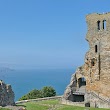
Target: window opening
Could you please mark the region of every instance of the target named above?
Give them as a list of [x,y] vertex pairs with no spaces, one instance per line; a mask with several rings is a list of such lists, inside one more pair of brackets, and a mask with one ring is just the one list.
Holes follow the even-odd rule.
[[78,79],[78,83],[80,89],[81,86],[86,86],[86,79],[83,77],[82,77]]
[[96,54],[98,50],[97,48],[97,45],[95,45],[95,50]]
[[103,29],[106,30],[106,20],[103,20]]
[[98,30],[100,30],[100,21],[97,21]]

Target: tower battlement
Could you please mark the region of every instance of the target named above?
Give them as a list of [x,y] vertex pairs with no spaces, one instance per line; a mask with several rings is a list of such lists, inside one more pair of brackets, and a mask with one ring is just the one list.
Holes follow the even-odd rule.
[[98,33],[96,34],[101,33],[110,32],[110,12],[108,13],[99,14],[97,13],[89,14],[86,16],[86,20],[88,27],[88,33],[86,34],[94,34]]

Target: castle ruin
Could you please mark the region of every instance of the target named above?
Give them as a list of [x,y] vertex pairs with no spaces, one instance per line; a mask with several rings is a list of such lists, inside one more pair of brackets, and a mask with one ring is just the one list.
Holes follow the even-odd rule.
[[0,81],[0,106],[2,106],[13,105],[11,106],[15,105],[14,98],[14,91],[13,93],[11,85],[7,84],[5,84],[1,79]]
[[80,105],[81,104],[85,106],[93,107],[106,108],[110,108],[110,13],[104,13],[102,14],[94,13],[86,16],[86,20],[88,27],[87,35],[86,36],[86,40],[88,41],[89,45],[89,51],[86,53],[85,58],[85,62],[83,66],[79,67],[76,71],[72,76],[70,83],[67,87],[65,91],[62,99],[62,103],[67,104],[74,104],[76,103]]

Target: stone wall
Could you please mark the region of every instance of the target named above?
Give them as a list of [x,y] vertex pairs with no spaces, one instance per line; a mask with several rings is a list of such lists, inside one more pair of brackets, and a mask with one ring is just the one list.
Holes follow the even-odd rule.
[[[87,55],[85,60],[86,60],[85,66],[87,67],[89,71],[87,71],[88,73],[87,83],[86,90],[89,91],[93,91],[98,93],[101,94],[106,97],[110,97],[110,65],[110,13],[107,13],[103,14],[91,14],[86,16],[86,20],[88,25],[88,30],[86,38],[87,41],[89,42],[90,48]],[[100,29],[98,29],[98,22],[100,22]],[[106,21],[106,26],[104,29],[104,21]],[[97,51],[95,50],[95,46],[97,46]],[[94,62],[94,65],[92,65],[92,62]]]
[[15,102],[17,104],[21,104],[29,102],[34,102],[47,100],[59,99],[60,101],[62,98],[62,96],[53,96],[55,97],[51,97],[39,98],[35,99],[23,100]]
[[101,94],[98,94],[94,92],[94,94],[92,91],[91,93],[87,93],[85,96],[85,100],[86,98],[85,103],[90,103],[91,108],[92,107],[99,108],[110,108],[110,103],[109,99],[105,99],[105,97],[101,96],[99,95]]
[[62,104],[71,105],[84,107],[85,106],[84,102],[73,102],[69,100],[62,99],[62,101],[61,99]]
[[[91,105],[95,104],[95,102],[91,102],[91,97],[87,96],[89,92],[90,94],[95,93],[99,95],[105,99],[110,99],[110,13],[100,14],[94,13],[86,16],[86,20],[88,27],[87,35],[86,36],[86,40],[88,41],[89,45],[89,50],[86,54],[85,57],[85,61],[84,65],[78,68],[73,76],[75,76],[70,82],[70,83],[67,87],[63,98],[67,100],[73,101],[73,92],[77,91],[79,87],[79,82],[78,84],[79,78],[80,78],[84,77],[86,80],[86,90],[85,94],[86,98],[85,102],[89,101]],[[103,101],[99,98],[97,102],[98,103],[99,103],[98,105],[106,105],[105,101],[103,99]],[[108,108],[110,106],[103,106],[104,108]],[[110,104],[108,101],[108,105]],[[92,99],[94,98],[95,99],[93,96]],[[75,88],[74,90],[72,89]],[[68,98],[71,97],[70,99]],[[100,107],[102,106],[98,106]]]
[[5,84],[1,79],[0,82],[0,106],[13,105],[15,105],[14,98],[14,91],[13,93],[11,85]]

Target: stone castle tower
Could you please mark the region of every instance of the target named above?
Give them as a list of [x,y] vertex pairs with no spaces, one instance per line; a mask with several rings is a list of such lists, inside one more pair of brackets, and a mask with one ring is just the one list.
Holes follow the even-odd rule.
[[6,84],[1,80],[0,81],[0,106],[2,106],[13,105],[11,106],[15,105],[14,98],[14,93],[11,86],[12,85]]
[[[88,42],[90,47],[88,52],[86,53],[85,58],[85,64],[77,69],[75,73],[76,74],[73,74],[69,85],[67,87],[64,94],[62,103],[82,102],[87,106],[100,107],[106,108],[110,108],[110,13],[99,14],[95,13],[94,14],[90,14],[86,16],[86,20],[88,27],[87,36],[86,34],[86,39]],[[79,104],[83,104],[83,103],[79,103]]]

